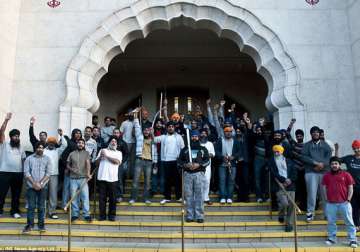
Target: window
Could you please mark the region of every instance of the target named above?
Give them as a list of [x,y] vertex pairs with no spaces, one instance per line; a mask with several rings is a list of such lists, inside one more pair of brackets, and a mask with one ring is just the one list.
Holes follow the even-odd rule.
[[179,107],[179,97],[174,97],[174,112],[176,112],[177,114]]
[[188,113],[191,113],[192,111],[192,98],[191,97],[187,97],[187,109]]

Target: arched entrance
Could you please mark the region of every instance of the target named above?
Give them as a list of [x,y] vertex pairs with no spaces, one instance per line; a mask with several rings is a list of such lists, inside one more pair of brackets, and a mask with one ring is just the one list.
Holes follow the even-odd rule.
[[255,63],[250,56],[241,52],[233,41],[219,37],[211,31],[203,29],[193,29],[189,27],[181,26],[168,30],[158,30],[151,33],[144,39],[135,40],[127,46],[125,52],[116,56],[110,63],[108,73],[100,80],[97,90],[100,106],[96,113],[101,120],[106,116],[122,118],[129,109],[133,109],[141,103],[153,114],[159,109],[160,92],[168,101],[168,110],[169,114],[176,112],[187,114],[199,106],[206,112],[206,99],[211,98],[213,104],[224,98],[229,102],[225,107],[229,107],[231,103],[237,103],[237,111],[241,112],[248,111],[254,119],[266,113],[265,102],[267,94],[267,86],[265,80],[257,73]]
[[108,72],[110,62],[118,55],[124,52],[129,42],[147,37],[151,32],[159,30],[170,30],[176,27],[183,26],[190,27],[194,29],[205,29],[211,31],[221,38],[226,38],[236,43],[240,51],[250,56],[255,62],[257,71],[266,81],[268,88],[266,100],[266,108],[274,114],[275,127],[285,127],[291,117],[296,117],[298,126],[305,128],[304,108],[298,96],[299,76],[297,66],[285,50],[278,36],[261,22],[255,15],[245,9],[233,5],[226,0],[208,1],[185,0],[179,1],[162,1],[162,5],[157,1],[140,0],[110,16],[96,31],[85,39],[78,54],[73,60],[67,71],[66,79],[67,95],[65,101],[60,107],[60,127],[67,131],[74,127],[83,128],[86,124],[91,122],[91,115],[98,110],[100,104],[97,92],[97,87],[101,78]]

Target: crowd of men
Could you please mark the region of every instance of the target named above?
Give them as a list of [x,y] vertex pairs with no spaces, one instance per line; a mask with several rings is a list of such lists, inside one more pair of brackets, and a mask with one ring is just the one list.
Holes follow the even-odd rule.
[[[352,144],[354,153],[341,158],[338,154],[339,146],[324,138],[324,131],[315,125],[310,130],[311,140],[304,144],[304,132],[300,129],[296,130],[293,139],[292,132],[296,120],[292,119],[287,129],[274,130],[272,123],[262,118],[252,122],[247,113],[239,114],[233,104],[229,110],[225,110],[225,100],[211,107],[211,100],[207,101],[206,114],[198,105],[191,115],[172,114],[169,119],[167,112],[167,102],[165,98],[162,118],[155,118],[152,123],[149,119],[149,112],[144,108],[138,108],[127,113],[127,118],[117,128],[116,121],[107,116],[104,120],[104,126],[100,127],[97,116],[93,116],[93,125],[85,128],[83,134],[80,129],[73,129],[70,137],[64,135],[62,130],[58,129],[58,136],[49,136],[43,130],[39,135],[39,140],[34,133],[35,117],[30,118],[29,135],[33,148],[33,153],[26,153],[20,143],[20,131],[16,129],[9,130],[10,142],[5,141],[5,130],[13,114],[8,113],[0,129],[0,215],[3,215],[4,201],[10,187],[11,191],[11,207],[10,214],[15,218],[20,218],[19,202],[24,180],[26,185],[27,224],[22,232],[29,233],[34,227],[34,214],[36,207],[38,212],[38,227],[40,232],[46,231],[44,223],[46,206],[49,218],[58,219],[56,209],[66,207],[70,199],[79,191],[78,196],[71,202],[72,214],[72,221],[76,221],[82,211],[83,219],[90,222],[92,218],[90,214],[90,198],[98,193],[99,211],[98,220],[116,221],[116,203],[124,200],[126,178],[132,179],[129,205],[139,201],[139,187],[141,173],[144,179],[143,200],[146,204],[151,204],[152,195],[162,194],[164,198],[159,203],[163,205],[173,200],[184,203],[186,208],[186,222],[204,223],[204,204],[211,205],[210,194],[218,194],[220,204],[232,204],[236,194],[238,202],[249,202],[249,193],[254,192],[258,203],[271,201],[273,208],[279,210],[279,222],[285,223],[285,232],[293,231],[293,216],[294,206],[290,201],[296,201],[300,208],[306,211],[306,221],[311,222],[315,216],[315,209],[320,205],[328,222],[328,245],[336,244],[336,218],[338,211],[342,214],[347,228],[350,246],[357,247],[356,234],[360,226],[359,214],[360,202],[360,140],[355,140]],[[346,165],[347,171],[340,169],[342,162]],[[61,206],[58,206],[58,196],[61,196]],[[97,185],[94,192],[95,179]],[[172,198],[174,188],[175,199]]]

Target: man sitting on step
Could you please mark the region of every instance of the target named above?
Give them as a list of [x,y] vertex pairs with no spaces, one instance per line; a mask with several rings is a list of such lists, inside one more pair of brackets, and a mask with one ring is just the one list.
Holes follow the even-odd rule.
[[[184,192],[186,204],[186,222],[191,222],[195,220],[199,223],[204,223],[204,200],[203,185],[205,182],[205,171],[206,167],[210,164],[210,158],[209,153],[206,148],[200,145],[199,138],[200,134],[198,130],[192,130],[191,135],[190,149],[186,147],[182,149],[178,160],[178,164],[180,168],[184,169]],[[190,160],[190,156],[191,154],[192,162]]]

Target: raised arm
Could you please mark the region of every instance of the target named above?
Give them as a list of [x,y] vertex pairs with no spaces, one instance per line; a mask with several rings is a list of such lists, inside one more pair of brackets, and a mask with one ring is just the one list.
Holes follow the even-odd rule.
[[219,123],[218,112],[219,106],[220,105],[216,104],[214,106],[214,118],[215,126],[217,133],[219,137],[224,137],[224,133],[222,129],[221,128],[220,121]]
[[7,113],[4,120],[3,124],[1,125],[0,132],[0,143],[3,143],[5,140],[5,131],[8,123],[11,119],[12,115],[12,113]]
[[34,116],[32,118],[31,116],[29,130],[29,135],[30,141],[32,145],[34,148],[35,150],[35,146],[38,141],[38,140],[35,135],[34,132],[34,125],[36,120]]
[[225,116],[224,107],[226,102],[225,100],[221,100],[220,103],[219,114],[217,115],[223,119],[223,121],[225,121]]
[[211,101],[209,98],[206,102],[207,106],[207,110],[208,120],[211,125],[215,127],[214,116],[211,109],[210,105]]

